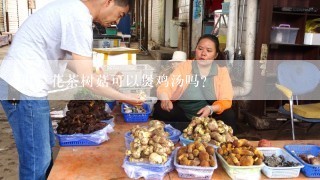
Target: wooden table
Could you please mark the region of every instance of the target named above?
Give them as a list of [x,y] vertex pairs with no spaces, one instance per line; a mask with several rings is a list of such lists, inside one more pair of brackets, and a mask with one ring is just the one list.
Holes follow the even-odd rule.
[[[71,180],[75,179],[80,180],[82,179],[87,180],[94,179],[92,180],[107,179],[129,179],[122,167],[123,160],[125,156],[125,143],[124,134],[137,124],[141,125],[145,125],[145,123],[125,123],[121,116],[117,116],[115,122],[116,124],[114,132],[110,134],[110,139],[99,146],[85,147],[61,147],[48,179],[53,180],[66,179]],[[285,141],[272,141],[272,146],[283,148],[284,145],[289,144],[315,144],[320,145],[320,140],[299,140],[293,141],[287,140]],[[231,179],[225,172],[220,163],[219,163],[217,168],[214,172],[213,179]],[[166,175],[164,179],[179,179],[177,172],[175,170]],[[306,178],[301,172],[299,178],[299,179]],[[262,179],[267,179],[262,173]],[[256,145],[257,141],[252,143]]]

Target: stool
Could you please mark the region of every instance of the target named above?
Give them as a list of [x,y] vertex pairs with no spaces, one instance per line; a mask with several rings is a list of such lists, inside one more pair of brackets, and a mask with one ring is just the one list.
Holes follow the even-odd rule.
[[[122,37],[122,42],[126,42],[128,43],[128,47],[130,47],[131,37],[131,35],[127,34],[129,35],[126,34],[124,34],[120,37]],[[128,41],[126,41],[126,40],[127,40]]]
[[220,8],[220,10],[216,10],[214,13],[216,14],[214,15],[219,15],[219,17],[215,23],[211,34],[217,35],[219,33],[215,32],[217,31],[216,29],[219,24],[220,24],[221,20],[222,19],[227,28],[227,23],[224,16],[228,14],[224,13]]

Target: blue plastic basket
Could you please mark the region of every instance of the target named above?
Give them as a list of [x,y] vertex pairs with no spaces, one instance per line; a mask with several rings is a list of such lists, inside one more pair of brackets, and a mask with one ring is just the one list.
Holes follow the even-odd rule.
[[[104,142],[104,140],[106,133],[102,133],[105,132],[107,132],[108,125],[102,129],[89,134],[80,134],[66,135],[56,134],[57,139],[58,138],[60,146],[64,147],[69,146],[96,146]],[[99,136],[99,134],[103,134],[103,136]],[[107,121],[105,123],[109,122],[111,121]],[[110,124],[111,126],[112,128],[112,124]],[[99,142],[101,143],[98,143]]]
[[112,109],[113,111],[114,106],[115,108],[116,103],[115,99],[114,101],[105,101],[106,103],[106,105],[107,103],[111,111]]
[[65,141],[65,137],[62,137],[58,135],[56,135],[59,141],[60,146],[64,147],[69,146],[96,146],[100,144],[87,140],[83,139],[81,139],[73,141],[69,142],[71,141],[65,142],[64,139]]
[[[147,122],[150,114],[151,113],[150,110],[150,106],[147,104],[143,104],[143,107],[146,111],[146,113],[125,113],[124,110],[124,104],[125,106],[124,102],[121,106],[121,111],[123,115],[125,122],[133,123],[140,122]],[[132,107],[131,105],[125,104],[130,107],[130,106]]]
[[292,155],[304,165],[304,166],[301,170],[304,175],[308,177],[320,177],[320,166],[312,165],[305,162],[298,156],[301,154],[310,154],[315,156],[319,156],[318,155],[320,151],[320,147],[315,145],[287,145],[283,147]]

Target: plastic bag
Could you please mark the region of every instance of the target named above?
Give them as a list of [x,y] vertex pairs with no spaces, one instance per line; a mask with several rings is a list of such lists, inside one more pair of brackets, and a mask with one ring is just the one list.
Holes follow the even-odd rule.
[[108,132],[109,134],[115,130],[113,129],[114,125],[113,118],[111,119],[106,121],[102,121],[109,124],[108,125],[102,129],[89,134],[83,134],[79,133],[79,134],[68,135],[64,135],[56,134],[56,135],[59,140],[60,146],[77,146],[94,145],[98,145],[108,140],[109,140]]
[[[169,138],[175,145],[179,140],[179,136],[181,135],[181,131],[172,127],[170,124],[166,124],[164,128],[165,131],[169,133]],[[130,149],[130,144],[133,140],[134,138],[132,136],[130,131],[129,131],[125,133],[125,144],[127,149]]]
[[124,169],[128,177],[131,178],[137,179],[142,178],[155,180],[156,179],[163,179],[167,173],[171,172],[174,168],[173,163],[173,153],[168,157],[168,161],[164,164],[160,164],[140,163],[134,163],[129,161],[129,157],[127,155],[125,158],[122,166]]

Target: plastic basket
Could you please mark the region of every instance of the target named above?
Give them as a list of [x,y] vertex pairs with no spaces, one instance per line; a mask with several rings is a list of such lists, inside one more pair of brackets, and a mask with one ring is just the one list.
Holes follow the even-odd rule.
[[[179,137],[181,133],[181,131],[172,127],[171,125],[166,125],[164,129],[165,131],[169,133],[169,139],[175,144],[179,141]],[[133,140],[133,138],[130,131],[125,133],[125,144],[127,149],[130,149],[130,144]]]
[[117,35],[117,29],[113,28],[105,28],[106,30],[106,34],[109,35]]
[[179,165],[177,162],[177,151],[178,151],[180,147],[174,151],[174,165],[178,173],[178,176],[181,178],[201,179],[211,179],[213,175],[214,171],[217,167],[217,162],[216,155],[214,153],[215,166],[213,167],[209,167],[191,166]]
[[108,132],[112,132],[113,130],[113,126],[112,124],[108,124],[107,126],[102,129],[89,134],[80,134],[66,135],[56,134],[57,139],[58,138],[60,146],[64,146],[62,147],[69,146],[96,146],[109,139],[108,135]]
[[300,171],[304,166],[297,160],[287,152],[284,150],[280,148],[270,147],[267,147],[263,148],[258,148],[264,155],[265,156],[272,156],[274,153],[276,156],[283,155],[286,161],[290,161],[301,164],[299,166],[291,167],[272,167],[265,165],[262,170],[263,173],[269,178],[294,178],[299,176]]
[[165,175],[174,169],[173,162],[173,152],[168,158],[167,162],[164,164],[160,164],[140,163],[134,163],[129,161],[129,157],[127,156],[125,157],[124,162],[122,166],[128,176],[128,177],[136,179],[140,178],[151,179],[163,179]]
[[[146,113],[125,113],[124,110],[124,104],[125,106],[124,102],[121,106],[121,111],[123,115],[125,122],[133,123],[140,122],[147,122],[150,114],[150,108],[148,104],[143,104],[143,107],[146,111]],[[130,106],[132,107],[131,105],[125,104],[130,107]]]
[[115,100],[109,100],[105,101],[106,103],[106,105],[107,103],[111,111],[112,109],[113,111],[114,106],[115,108],[116,102]]
[[260,179],[261,175],[261,169],[265,166],[263,162],[261,165],[247,166],[233,166],[228,164],[221,155],[217,153],[218,158],[220,161],[222,166],[225,170],[228,175],[233,179],[241,179],[246,180],[250,178],[250,180],[256,179]]
[[183,137],[183,134],[181,134],[179,138],[180,140],[180,144],[184,146],[185,146],[195,141],[193,140],[187,139]]
[[[119,83],[120,90],[122,88],[147,88],[151,89],[153,86],[153,74],[155,70],[153,67],[148,64],[138,64],[134,65],[109,65],[105,66],[105,71],[106,75],[111,76],[115,82]],[[115,76],[120,72],[121,72],[121,76]]]
[[316,145],[286,145],[284,148],[294,157],[301,162],[304,166],[301,170],[304,175],[308,177],[320,177],[320,166],[312,165],[305,162],[298,156],[301,154],[308,154],[316,156],[320,153],[320,147]]
[[225,2],[220,4],[222,4],[222,13],[225,14],[229,14],[229,12],[230,2]]

